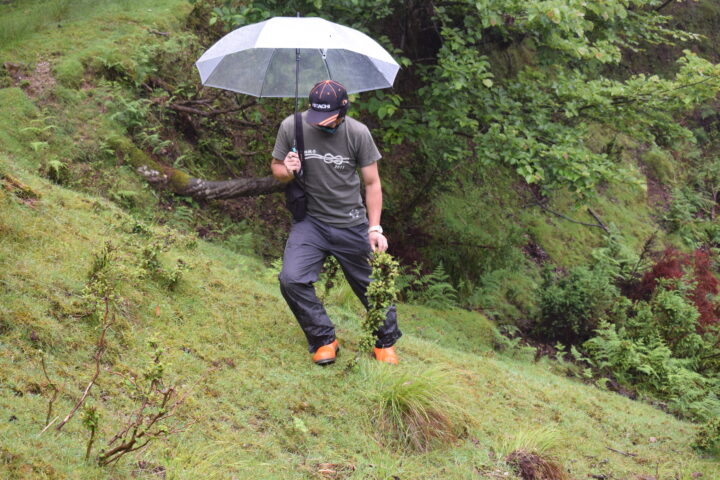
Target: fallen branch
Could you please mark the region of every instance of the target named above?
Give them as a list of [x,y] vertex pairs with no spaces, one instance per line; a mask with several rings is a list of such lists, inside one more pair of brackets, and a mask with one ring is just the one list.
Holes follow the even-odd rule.
[[598,222],[598,226],[603,229],[606,233],[610,234],[609,230],[604,224],[596,213],[589,207],[588,206],[587,212]]
[[569,217],[553,210],[539,202],[535,204],[541,207],[540,208],[558,217],[568,221],[572,223],[579,224],[584,226],[600,228],[607,231],[606,227],[604,225],[588,223],[576,220]]

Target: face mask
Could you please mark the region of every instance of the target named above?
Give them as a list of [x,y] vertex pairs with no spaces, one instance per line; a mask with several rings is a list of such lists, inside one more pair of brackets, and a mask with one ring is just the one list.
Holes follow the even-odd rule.
[[319,128],[323,131],[332,134],[334,134],[344,121],[345,116],[347,112],[347,108],[346,108],[340,112],[338,119],[339,121],[336,126],[332,128],[320,126],[318,124],[318,128]]

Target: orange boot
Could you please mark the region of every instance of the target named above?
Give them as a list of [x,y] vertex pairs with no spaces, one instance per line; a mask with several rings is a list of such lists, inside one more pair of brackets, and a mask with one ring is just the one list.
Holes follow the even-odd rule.
[[398,358],[393,346],[385,348],[380,348],[374,347],[374,353],[375,357],[378,361],[395,365],[399,364],[398,363]]
[[334,340],[332,343],[319,347],[312,357],[313,362],[319,365],[324,365],[332,363],[336,360],[336,356],[339,351],[339,346],[337,340]]

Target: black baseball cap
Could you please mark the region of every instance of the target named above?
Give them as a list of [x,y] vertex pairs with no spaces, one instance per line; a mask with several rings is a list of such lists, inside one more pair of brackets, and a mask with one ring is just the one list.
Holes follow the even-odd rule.
[[343,85],[333,80],[326,80],[318,83],[312,88],[309,95],[310,105],[306,120],[309,123],[324,126],[331,124],[342,114],[347,110],[349,104],[347,91]]

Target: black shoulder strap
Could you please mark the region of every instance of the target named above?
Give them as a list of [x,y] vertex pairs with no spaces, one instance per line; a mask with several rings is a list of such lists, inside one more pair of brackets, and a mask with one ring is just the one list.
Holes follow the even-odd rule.
[[302,116],[301,112],[295,112],[294,122],[295,126],[295,132],[296,144],[298,153],[301,163],[301,167],[296,176],[302,178],[304,174],[303,166],[304,160],[304,141],[302,121]]

